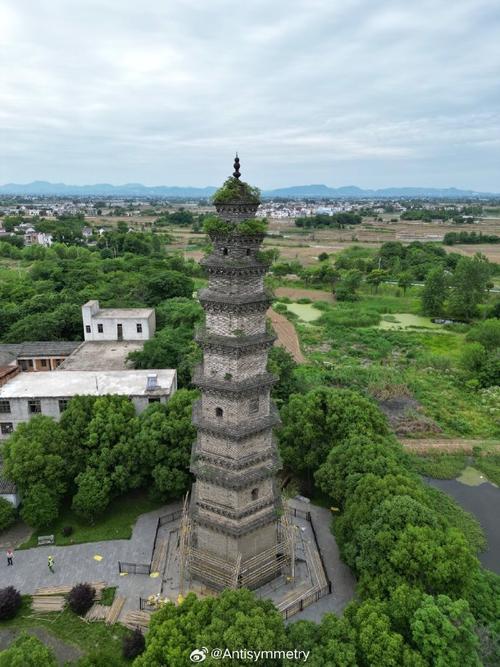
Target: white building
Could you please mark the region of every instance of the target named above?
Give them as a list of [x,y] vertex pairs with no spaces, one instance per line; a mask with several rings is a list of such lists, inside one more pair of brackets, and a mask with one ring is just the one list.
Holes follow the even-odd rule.
[[144,341],[150,339],[154,334],[156,328],[155,309],[132,308],[128,309],[106,308],[100,308],[98,300],[91,300],[82,306],[82,316],[85,341]]
[[131,399],[138,414],[151,403],[156,402],[166,403],[177,389],[177,375],[174,369],[153,370],[95,371],[77,371],[61,370],[51,373],[20,373],[0,387],[0,441],[6,439],[15,429],[18,424],[29,421],[34,415],[41,414],[58,419],[72,398],[77,395],[99,396],[110,395],[123,395]]

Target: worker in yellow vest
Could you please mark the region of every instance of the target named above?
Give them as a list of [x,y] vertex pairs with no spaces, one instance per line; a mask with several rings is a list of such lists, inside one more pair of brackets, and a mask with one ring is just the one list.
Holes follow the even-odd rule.
[[48,567],[51,573],[54,573],[54,564],[55,564],[53,556],[49,555],[48,558]]

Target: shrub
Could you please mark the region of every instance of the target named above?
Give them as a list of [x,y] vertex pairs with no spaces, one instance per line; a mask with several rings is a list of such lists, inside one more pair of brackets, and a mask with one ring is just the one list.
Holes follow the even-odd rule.
[[6,620],[14,618],[21,606],[22,602],[20,593],[12,586],[9,586],[0,590],[0,620]]
[[90,608],[93,604],[95,596],[95,590],[89,583],[81,583],[72,588],[68,596],[68,602],[69,606],[73,612],[79,615],[84,615]]
[[16,514],[15,509],[11,503],[4,498],[0,498],[0,531],[5,529],[9,527],[14,523]]
[[131,634],[124,636],[123,641],[122,650],[124,658],[131,660],[135,658],[143,652],[145,648],[145,640],[144,636],[140,630],[137,627]]
[[221,188],[219,188],[213,196],[214,203],[222,203],[236,201],[249,202],[259,204],[260,202],[260,192],[258,188],[250,186],[247,183],[233,177],[231,177],[226,180]]
[[300,304],[311,304],[312,302],[313,301],[309,298],[307,297],[303,297],[298,299],[297,298],[297,303]]
[[64,537],[69,537],[73,532],[73,527],[71,526],[67,526],[63,527],[61,532]]

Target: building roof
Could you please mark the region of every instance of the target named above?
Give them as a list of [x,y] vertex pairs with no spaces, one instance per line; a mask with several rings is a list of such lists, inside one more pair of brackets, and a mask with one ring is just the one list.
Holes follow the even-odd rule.
[[143,346],[143,341],[85,341],[68,357],[61,364],[58,371],[69,370],[73,371],[82,370],[110,371],[115,370],[125,370],[131,365],[127,361],[127,357],[130,352],[141,350]]
[[17,358],[26,357],[66,356],[72,353],[81,343],[81,341],[34,341],[15,344],[0,344],[0,364],[6,365],[10,362],[5,363],[4,357],[9,357],[11,361]]
[[[138,396],[171,393],[176,375],[176,370],[172,369],[100,371],[78,371],[64,370],[42,373],[21,373],[17,375],[0,388],[0,398],[6,399],[23,398],[64,398],[79,395],[101,396],[110,394],[132,396]],[[157,375],[158,389],[151,391],[146,391],[148,375]]]
[[155,310],[151,308],[126,308],[122,309],[118,308],[100,308],[93,317],[98,318],[106,318],[135,319],[148,318]]

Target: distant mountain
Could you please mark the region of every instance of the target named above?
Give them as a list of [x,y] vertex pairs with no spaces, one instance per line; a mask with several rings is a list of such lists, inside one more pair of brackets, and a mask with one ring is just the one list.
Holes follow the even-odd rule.
[[[26,184],[11,183],[0,186],[0,194],[25,195],[48,195],[89,197],[93,196],[112,197],[150,197],[173,198],[208,198],[217,190],[214,186],[208,186],[203,188],[175,186],[148,186],[138,183],[130,183],[122,185],[103,184],[85,185],[69,185],[62,183],[51,183],[44,181],[36,181]],[[266,198],[287,198],[291,199],[318,198],[430,198],[467,198],[497,196],[493,193],[483,193],[471,190],[462,190],[454,188],[396,187],[372,190],[360,188],[352,185],[334,188],[321,184],[312,184],[286,187],[263,191],[262,195]]]

